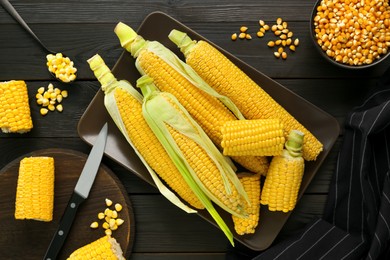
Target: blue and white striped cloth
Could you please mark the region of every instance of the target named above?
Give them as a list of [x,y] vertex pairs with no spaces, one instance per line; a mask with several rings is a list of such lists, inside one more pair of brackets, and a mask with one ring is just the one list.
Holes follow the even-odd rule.
[[390,123],[390,67],[381,79],[373,92],[362,105],[356,108],[348,115],[344,126],[345,130],[341,148],[337,162],[337,166],[331,184],[324,214],[322,219],[316,219],[309,223],[306,228],[294,237],[275,245],[254,258],[254,260],[273,259],[371,259],[390,259]]

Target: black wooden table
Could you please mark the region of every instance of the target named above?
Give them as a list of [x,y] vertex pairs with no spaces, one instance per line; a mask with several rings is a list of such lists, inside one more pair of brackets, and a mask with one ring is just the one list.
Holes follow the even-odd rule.
[[[98,0],[70,1],[42,0],[15,0],[10,1],[45,44],[51,49],[69,54],[78,66],[78,80],[70,85],[62,84],[50,78],[45,65],[45,53],[33,38],[24,31],[6,11],[0,8],[0,81],[19,79],[25,80],[28,86],[34,129],[28,134],[0,134],[0,169],[22,155],[36,150],[50,148],[64,148],[88,153],[91,147],[81,140],[77,132],[77,124],[100,86],[91,72],[86,60],[97,53],[101,53],[109,67],[113,67],[122,52],[113,30],[117,22],[122,21],[137,29],[148,14],[154,11],[162,11],[173,17],[237,57],[335,117],[341,125],[347,113],[355,106],[360,104],[369,90],[390,64],[390,59],[375,67],[363,70],[345,70],[328,63],[315,50],[309,34],[309,19],[315,0],[221,1],[172,1],[156,0],[150,1]],[[136,232],[131,259],[223,259],[232,252],[241,252],[250,257],[259,254],[238,243],[233,249],[220,230],[197,216],[184,213],[161,196],[156,189],[134,175],[111,159],[104,157],[103,161],[119,178],[125,187],[133,204],[135,214]],[[326,199],[330,181],[333,173],[342,136],[342,132],[340,137],[284,227],[275,242],[281,241],[302,227],[315,216],[321,216]],[[270,35],[260,39],[255,36],[260,19],[271,25],[279,16],[288,22],[288,26],[301,41],[295,53],[290,55],[286,60],[276,59],[267,44]],[[45,118],[39,114],[39,108],[35,102],[35,94],[38,88],[50,84],[69,91],[69,96],[63,103],[64,109],[63,113],[51,112]],[[254,39],[233,41],[229,37],[243,25],[248,27]],[[0,244],[0,256],[3,249]]]

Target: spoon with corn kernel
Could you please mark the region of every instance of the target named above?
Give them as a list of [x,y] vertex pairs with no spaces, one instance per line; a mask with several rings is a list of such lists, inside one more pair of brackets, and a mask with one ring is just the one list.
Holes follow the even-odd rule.
[[74,81],[77,76],[77,69],[74,65],[73,61],[70,60],[67,56],[62,53],[58,53],[51,50],[47,48],[45,44],[40,40],[15,9],[8,0],[0,0],[0,3],[3,7],[28,33],[30,33],[33,37],[49,55],[46,56],[47,62],[46,64],[51,75],[52,75],[58,80],[65,83],[69,83]]

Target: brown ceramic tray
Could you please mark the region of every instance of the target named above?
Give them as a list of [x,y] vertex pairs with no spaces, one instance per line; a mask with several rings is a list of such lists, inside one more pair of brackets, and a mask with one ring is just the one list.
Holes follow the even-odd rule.
[[[324,149],[315,162],[307,162],[299,197],[301,196],[323,162],[337,138],[340,130],[338,123],[333,117],[253,68],[222,49],[219,49],[244,71],[277,101],[283,106],[315,135],[324,145]],[[106,154],[138,176],[152,185],[155,186],[148,172],[116,127],[106,111],[103,102],[104,94],[100,89],[78,123],[78,131],[81,138],[88,143],[98,134],[102,122],[109,121],[109,133]],[[208,40],[176,20],[161,12],[155,12],[146,17],[137,32],[148,40],[157,40],[178,54],[178,48],[166,37],[173,28],[187,32],[191,38]],[[254,250],[263,250],[270,246],[287,220],[290,214],[271,212],[262,206],[260,219],[261,223],[254,234],[241,236],[234,234],[236,240]],[[125,79],[133,84],[140,76],[134,65],[134,60],[128,53],[124,51],[113,68],[114,75],[119,79]],[[222,216],[230,228],[234,232],[233,224],[230,216],[224,212],[220,211]],[[206,211],[200,211],[198,214],[205,219],[215,225],[213,220]]]
[[[59,222],[86,161],[87,155],[73,150],[55,149],[46,149],[32,152],[16,159],[0,170],[0,230],[1,234],[0,243],[1,259],[42,259],[58,226]],[[100,167],[88,198],[80,207],[68,236],[57,259],[65,259],[75,250],[84,245],[104,236],[103,228],[91,229],[90,224],[94,221],[98,221],[97,214],[106,208],[105,198],[109,198],[114,202],[122,203],[123,208],[119,215],[125,222],[113,233],[113,237],[119,242],[126,258],[130,256],[135,234],[133,210],[126,191],[114,173],[102,164]],[[49,222],[30,220],[15,220],[14,216],[15,208],[15,201],[19,164],[21,159],[30,156],[50,156],[54,158],[55,164],[55,191],[53,215],[53,221]]]

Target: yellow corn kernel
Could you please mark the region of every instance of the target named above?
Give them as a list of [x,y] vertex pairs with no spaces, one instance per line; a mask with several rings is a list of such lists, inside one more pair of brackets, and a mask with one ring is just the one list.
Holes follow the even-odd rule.
[[98,213],[98,219],[100,219],[100,220],[105,218],[105,216],[103,212],[99,212],[101,213]]
[[15,208],[15,219],[31,219],[48,222],[52,220],[53,215],[54,193],[54,158],[50,157],[26,157],[20,161],[19,173],[18,177],[17,186]]
[[109,229],[109,227],[110,227],[108,222],[104,222],[102,225],[103,228],[105,229]]
[[112,230],[111,229],[107,229],[106,228],[105,233],[107,236],[111,236],[112,234]]
[[[186,57],[186,62],[212,87],[219,93],[228,97],[233,101],[240,110],[246,119],[263,119],[276,118],[280,119],[284,126],[285,130],[285,138],[289,133],[293,129],[301,130],[305,135],[303,150],[303,157],[307,160],[315,160],[319,154],[323,149],[323,144],[308,130],[291,115],[266,92],[259,86],[232,62],[219,51],[207,42],[201,40],[197,42],[189,38],[186,34],[173,30],[170,34],[170,39],[175,42],[179,46]],[[181,43],[187,43],[192,42],[184,47]],[[183,34],[180,36],[175,36],[175,34]],[[253,100],[253,102],[248,102],[248,100]]]
[[258,225],[259,221],[260,211],[260,174],[245,173],[241,173],[237,175],[243,185],[245,190],[249,196],[250,204],[245,204],[245,210],[248,214],[248,217],[244,218],[233,216],[232,217],[236,233],[240,235],[251,234],[255,233],[255,230]]
[[63,111],[63,107],[62,104],[58,104],[56,107],[56,109],[58,112],[62,112]]
[[261,195],[261,204],[268,205],[269,211],[280,211],[287,212],[293,210],[296,204],[299,190],[304,171],[304,160],[301,155],[302,155],[301,151],[302,145],[303,133],[294,130],[290,132],[291,139],[290,137],[286,143],[286,148],[281,156],[277,156],[273,157],[265,181]]
[[73,260],[96,259],[112,259],[125,260],[122,249],[116,239],[108,235],[105,236],[100,238],[74,251],[66,260]]
[[[205,208],[190,188],[179,171],[174,164],[165,150],[144,119],[142,113],[142,103],[137,99],[126,89],[118,86],[113,90],[115,99],[126,133],[136,148],[145,160],[161,179],[165,181],[170,188],[176,192],[179,196],[193,207],[199,209]],[[103,79],[96,71],[97,78],[104,83],[105,78],[113,75],[108,73],[109,69],[104,63],[100,56],[95,56],[89,60],[92,70],[97,69],[102,72],[103,65],[106,70]],[[109,82],[115,82],[111,78]],[[116,208],[117,212],[121,211]],[[159,161],[155,159],[159,157]]]
[[91,228],[95,229],[99,227],[99,226],[98,222],[94,221],[96,222],[92,222],[90,226]]
[[112,213],[111,218],[116,219],[118,216],[118,212],[115,210],[113,210]]
[[40,110],[40,114],[44,116],[45,115],[47,114],[49,110],[45,108],[41,108]]
[[123,224],[124,222],[124,220],[119,218],[117,218],[116,221],[116,225],[119,226]]
[[221,144],[223,148],[223,154],[230,156],[234,155],[235,156],[249,155],[256,156],[270,156],[281,155],[284,147],[285,140],[283,126],[279,119],[256,119],[254,120],[237,120],[226,122],[221,129],[223,137]]
[[121,211],[123,207],[122,206],[121,204],[117,203],[116,202],[115,206],[114,206],[116,211],[119,212]]
[[62,89],[61,94],[63,98],[67,98],[68,96],[68,91],[67,90],[63,90]]
[[113,204],[112,200],[111,200],[107,198],[106,197],[105,202],[107,207],[109,207]]
[[33,124],[31,116],[27,86],[25,82],[21,80],[16,81],[12,80],[13,81],[0,82],[0,127],[3,133],[24,133],[29,132],[33,128]]

